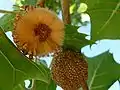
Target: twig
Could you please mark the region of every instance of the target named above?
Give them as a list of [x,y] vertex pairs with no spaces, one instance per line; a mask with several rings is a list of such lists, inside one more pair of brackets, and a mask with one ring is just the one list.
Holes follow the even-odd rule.
[[71,23],[70,16],[69,8],[70,6],[70,0],[61,0],[62,12],[63,19],[65,24],[70,24]]
[[20,12],[17,11],[10,11],[4,10],[0,10],[0,13],[10,13],[15,14]]

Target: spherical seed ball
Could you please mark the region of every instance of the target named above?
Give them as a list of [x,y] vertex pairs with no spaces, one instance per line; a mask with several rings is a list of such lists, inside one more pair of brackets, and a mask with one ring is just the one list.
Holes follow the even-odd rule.
[[87,84],[86,81],[88,77],[88,65],[86,61],[83,57],[82,54],[69,50],[64,50],[61,52],[56,53],[53,59],[51,68],[52,76],[53,80],[60,86],[65,90],[77,90],[81,87],[79,86],[82,86],[83,90],[88,90]]
[[39,56],[48,54],[49,52],[53,52],[56,48],[61,46],[63,42],[64,36],[64,23],[59,19],[55,13],[45,8],[32,8],[34,7],[25,10],[28,10],[22,14],[17,15],[17,19],[16,19],[14,27],[13,36],[14,41],[20,50],[21,50],[27,54],[33,56]]

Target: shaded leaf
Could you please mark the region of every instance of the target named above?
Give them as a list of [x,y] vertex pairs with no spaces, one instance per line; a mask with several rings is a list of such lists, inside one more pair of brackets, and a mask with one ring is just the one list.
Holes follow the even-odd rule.
[[50,81],[48,84],[38,80],[36,81],[35,82],[36,89],[34,90],[56,90],[56,84],[55,83],[51,78]]
[[11,31],[13,30],[13,26],[15,15],[15,14],[6,14],[0,18],[0,26],[6,31],[4,32]]
[[80,27],[75,26],[67,25],[66,24],[65,31],[65,35],[64,46],[65,48],[69,48],[74,49],[80,51],[81,48],[89,44],[93,44],[94,42],[91,41],[84,38],[88,35],[80,33],[76,30]]
[[12,90],[25,90],[25,83],[21,84],[19,84]]
[[49,69],[45,66],[43,64],[39,64],[39,65],[31,61],[21,53],[19,51],[6,36],[1,28],[0,29],[0,90],[11,90],[17,85],[24,81],[24,80],[33,78],[34,79],[40,80],[46,83],[48,83],[49,75]]
[[61,4],[60,0],[48,0],[47,2],[46,0],[45,6],[52,10],[53,11],[55,11],[58,15],[60,13],[61,9]]
[[81,2],[85,2],[88,6],[88,12],[91,18],[91,22],[92,26],[91,25],[92,32],[91,30],[92,38],[93,40],[108,39],[120,39],[120,24],[119,26],[120,20],[120,13],[119,15],[120,9],[120,0],[81,0]]
[[120,64],[116,63],[113,58],[112,54],[108,53],[110,52],[106,52],[98,56],[91,58],[87,58],[88,62],[88,70],[89,68],[88,72],[89,70],[88,80],[89,90],[108,90],[111,85],[117,80],[119,79],[120,75]]

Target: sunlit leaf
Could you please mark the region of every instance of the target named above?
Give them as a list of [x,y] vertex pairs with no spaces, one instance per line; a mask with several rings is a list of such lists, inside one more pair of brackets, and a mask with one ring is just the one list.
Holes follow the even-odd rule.
[[80,3],[80,5],[77,11],[78,13],[82,13],[86,11],[87,9],[87,5],[84,3]]
[[76,6],[76,4],[74,4],[70,6],[70,14],[72,14],[73,13]]

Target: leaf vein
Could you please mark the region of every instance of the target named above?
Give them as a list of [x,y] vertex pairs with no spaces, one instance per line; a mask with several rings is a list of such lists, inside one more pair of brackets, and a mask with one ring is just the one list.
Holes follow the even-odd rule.
[[97,66],[97,67],[94,72],[93,75],[92,79],[91,80],[89,85],[89,89],[91,90],[92,86],[93,83],[97,73],[98,68],[99,69],[102,62],[102,59],[101,61]]
[[119,8],[120,6],[120,0],[119,2],[116,6],[112,13],[108,19],[105,23],[100,30],[100,32],[106,27],[115,14]]
[[5,59],[6,59],[9,64],[13,69],[13,87],[15,83],[15,75],[16,77],[15,72],[15,68],[11,63],[7,57],[3,54],[1,50],[0,51],[0,52]]

